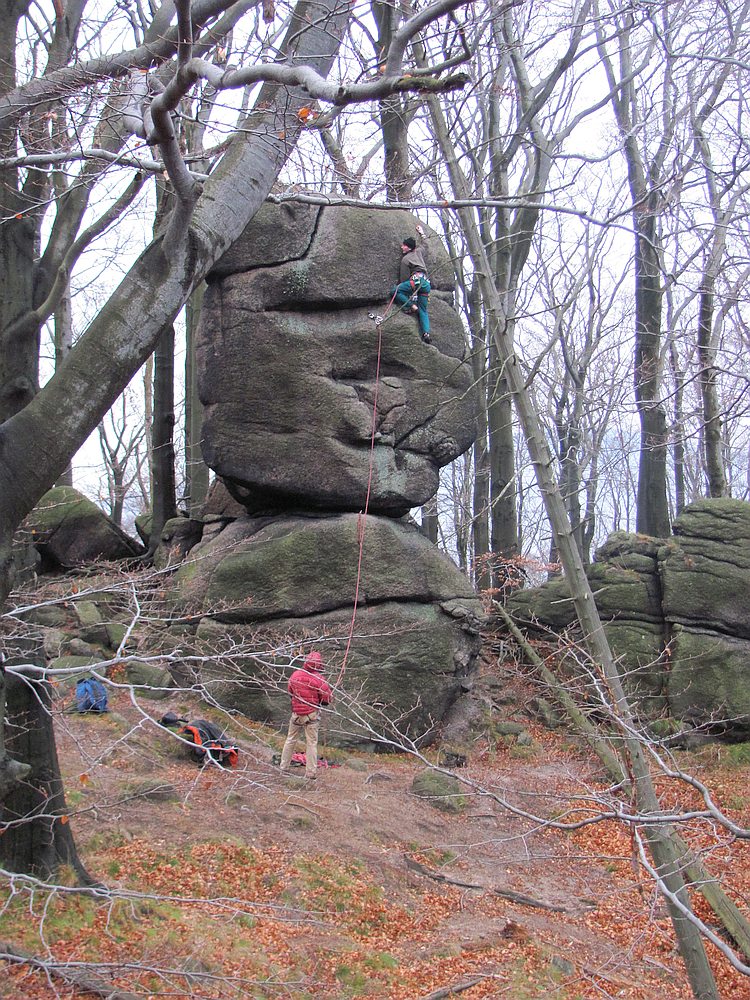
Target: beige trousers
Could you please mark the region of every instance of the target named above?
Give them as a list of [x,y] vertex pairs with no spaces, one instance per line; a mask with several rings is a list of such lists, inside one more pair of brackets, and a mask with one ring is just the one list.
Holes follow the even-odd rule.
[[305,739],[306,751],[306,764],[305,775],[309,778],[317,779],[317,750],[320,720],[320,715],[317,711],[308,715],[298,715],[293,713],[289,723],[288,734],[283,747],[280,765],[281,772],[289,770],[291,759],[297,740]]

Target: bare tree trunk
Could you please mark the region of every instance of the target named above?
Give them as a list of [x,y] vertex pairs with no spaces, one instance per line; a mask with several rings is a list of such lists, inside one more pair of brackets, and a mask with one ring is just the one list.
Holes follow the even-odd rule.
[[439,540],[439,523],[437,501],[437,495],[426,502],[421,508],[421,519],[420,532],[434,544],[437,545]]
[[177,515],[175,475],[174,428],[175,424],[174,401],[174,328],[171,324],[162,331],[154,356],[154,406],[152,432],[151,488],[152,492],[152,520],[149,547],[149,552],[153,553],[158,546],[165,523]]
[[[37,215],[22,188],[18,169],[6,168],[0,170],[0,201],[5,221],[0,227],[0,262],[3,291],[0,297],[0,330],[7,331],[27,310],[34,297],[34,278],[37,232]],[[4,342],[0,351],[0,423],[22,409],[33,396],[38,386],[39,329],[33,327],[15,331],[12,343]],[[0,10],[0,93],[7,93],[16,86],[16,34],[18,21],[23,14],[22,4],[3,4]],[[6,135],[0,132],[0,155],[16,156],[16,135],[12,130]]]
[[[71,349],[73,337],[72,326],[72,314],[70,290],[69,285],[54,313],[54,337],[55,371],[60,366]],[[73,467],[71,462],[58,480],[57,485],[73,486]]]
[[83,885],[94,883],[79,858],[68,818],[68,813],[53,732],[49,683],[27,676],[20,677],[6,672],[6,710],[5,731],[8,750],[16,757],[30,764],[30,772],[22,783],[15,785],[3,801],[0,816],[4,829],[0,842],[0,863],[10,871],[36,874],[43,878],[53,875],[62,864],[71,865]]
[[686,500],[685,481],[685,443],[683,402],[685,377],[680,365],[678,354],[673,338],[670,342],[670,358],[674,382],[673,409],[674,414],[672,435],[673,439],[673,462],[675,489],[675,514],[679,515],[685,507]]
[[6,743],[5,728],[7,713],[7,675],[5,669],[5,656],[0,653],[0,810],[5,800],[31,772],[31,764],[21,762],[11,756]]
[[[659,246],[655,215],[643,216],[644,208],[641,202],[636,210],[635,294],[636,298],[635,395],[641,428],[636,520],[636,532],[658,537],[668,537],[671,529],[667,499],[667,461],[668,435],[666,414],[661,397],[662,376],[660,351],[662,296]],[[657,198],[653,191],[648,197],[649,204]]]
[[492,586],[502,591],[513,585],[515,574],[509,574],[503,567],[503,560],[512,560],[519,555],[515,458],[515,444],[513,436],[513,407],[507,379],[502,372],[502,363],[499,359],[494,345],[491,350],[491,367],[489,375],[490,393],[488,412],[491,475],[490,492],[491,549],[497,564],[493,569]]
[[703,412],[703,435],[704,457],[709,497],[721,497],[727,495],[727,485],[724,469],[721,419],[717,388],[717,374],[712,334],[712,325],[714,309],[714,288],[715,280],[713,274],[707,273],[704,277],[700,298],[697,344],[700,366],[699,380]]
[[[625,11],[616,38],[617,51],[613,59],[608,53],[601,27],[598,26],[600,60],[611,86],[611,103],[622,138],[622,145],[632,202],[632,215],[635,244],[635,329],[634,382],[636,405],[641,426],[636,516],[637,532],[665,538],[671,533],[667,496],[668,432],[666,414],[661,396],[662,366],[660,353],[662,312],[662,243],[658,216],[663,209],[664,165],[677,121],[676,113],[661,119],[664,127],[656,150],[647,164],[639,145],[646,128],[640,114],[633,61],[632,34],[635,19],[632,11]],[[668,58],[665,63],[665,90],[670,91],[671,63]],[[616,77],[615,62],[619,68],[620,82]]]
[[492,568],[490,564],[490,533],[489,529],[491,468],[489,444],[488,398],[486,335],[481,314],[481,297],[476,280],[474,279],[468,296],[472,351],[472,367],[475,383],[482,388],[482,400],[477,423],[477,437],[473,447],[474,476],[473,481],[471,538],[474,583],[480,591],[489,589],[492,585]]
[[186,358],[185,381],[185,460],[188,504],[190,517],[197,518],[205,502],[209,485],[209,470],[203,459],[201,449],[202,419],[203,409],[198,396],[195,350],[195,337],[199,321],[205,285],[204,283],[193,292],[186,305]]
[[[405,99],[398,93],[379,101],[380,115],[380,122],[384,145],[384,164],[387,201],[408,201],[412,195],[412,181],[409,170],[408,124]],[[378,0],[373,0],[372,10],[378,30],[378,58],[382,60],[390,45],[401,18],[400,6]]]

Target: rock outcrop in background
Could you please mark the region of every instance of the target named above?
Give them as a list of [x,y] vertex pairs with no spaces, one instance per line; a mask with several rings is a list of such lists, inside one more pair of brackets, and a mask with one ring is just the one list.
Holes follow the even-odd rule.
[[[416,220],[406,212],[268,204],[209,277],[198,339],[199,389],[204,408],[203,456],[235,500],[228,504],[217,488],[211,498],[211,524],[176,576],[176,606],[201,619],[197,638],[224,649],[252,634],[272,645],[290,637],[304,643],[318,642],[330,665],[328,678],[336,680],[354,609],[361,532],[365,533],[356,622],[338,704],[335,740],[343,744],[370,742],[359,712],[382,713],[414,737],[427,738],[462,692],[469,689],[480,642],[481,605],[463,573],[404,519],[408,511],[436,494],[440,468],[464,452],[475,440],[478,403],[461,321],[452,307],[453,270],[439,237],[428,233],[426,254],[433,291],[430,302],[433,346],[421,343],[415,317],[393,309],[378,328],[371,314],[383,313],[398,275],[401,241],[415,232]],[[233,676],[203,676],[217,698],[255,718],[283,725],[289,713],[286,693],[262,684],[251,666],[244,686]],[[360,517],[369,494],[369,516]]]
[[57,486],[47,492],[25,520],[19,533],[19,539],[31,542],[39,557],[38,572],[59,571],[87,564],[97,560],[120,560],[140,555],[146,550],[132,539],[92,501],[70,486]]
[[[661,540],[623,533],[614,533],[598,551],[588,574],[607,636],[620,663],[625,684],[642,716],[653,719],[668,712],[675,718],[740,741],[750,738],[750,503],[729,499],[706,499],[688,506],[674,523],[672,539]],[[560,633],[574,626],[575,615],[563,580],[553,580],[543,586],[518,592],[509,603],[508,610],[531,631],[541,628]]]

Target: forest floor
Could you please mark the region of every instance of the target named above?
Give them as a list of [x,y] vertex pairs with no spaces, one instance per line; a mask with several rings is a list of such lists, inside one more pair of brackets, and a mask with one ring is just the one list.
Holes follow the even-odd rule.
[[[387,1000],[510,998],[681,1000],[691,997],[665,908],[636,859],[628,830],[608,820],[565,832],[531,818],[569,821],[596,813],[595,796],[605,789],[587,754],[563,735],[528,723],[519,687],[518,716],[534,738],[531,747],[479,739],[456,777],[469,779],[492,796],[467,789],[464,811],[448,814],[412,792],[412,781],[425,764],[409,756],[330,753],[340,766],[320,768],[318,781],[281,776],[272,760],[283,737],[261,725],[230,728],[241,749],[238,769],[199,768],[170,734],[146,720],[170,709],[181,715],[206,714],[185,698],[135,702],[124,689],[113,695],[107,716],[79,716],[61,701],[56,727],[72,828],[87,870],[111,891],[95,895],[34,886],[21,879],[2,886],[6,904],[0,912],[0,940],[47,964],[44,971],[27,962],[9,963],[0,977],[0,998],[42,999],[88,996],[65,978],[96,972],[88,984],[98,995],[185,998],[381,998]],[[714,744],[682,760],[707,781],[734,819],[750,826],[749,763]],[[750,857],[746,844],[706,828],[696,828],[692,843],[707,850],[710,869],[743,907],[750,892]],[[750,983],[709,945],[723,999],[750,999]],[[663,782],[662,790],[670,802],[691,802],[687,790]],[[697,912],[711,924],[711,914],[697,896]]]

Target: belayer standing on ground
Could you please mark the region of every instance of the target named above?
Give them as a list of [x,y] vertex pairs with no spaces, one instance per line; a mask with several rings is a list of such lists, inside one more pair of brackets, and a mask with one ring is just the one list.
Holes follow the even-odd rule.
[[427,269],[422,250],[417,247],[416,240],[412,237],[407,237],[401,244],[402,258],[400,264],[399,283],[392,291],[395,303],[404,310],[417,314],[421,338],[427,344],[431,343],[428,309],[428,298],[431,286],[427,276]]
[[280,769],[282,774],[290,774],[290,764],[296,741],[304,737],[306,745],[306,763],[305,776],[309,779],[317,779],[317,751],[320,717],[320,707],[331,703],[332,695],[331,688],[321,675],[323,668],[322,655],[317,651],[312,651],[306,659],[302,667],[293,672],[288,683],[292,713],[289,724],[288,733],[281,755]]

